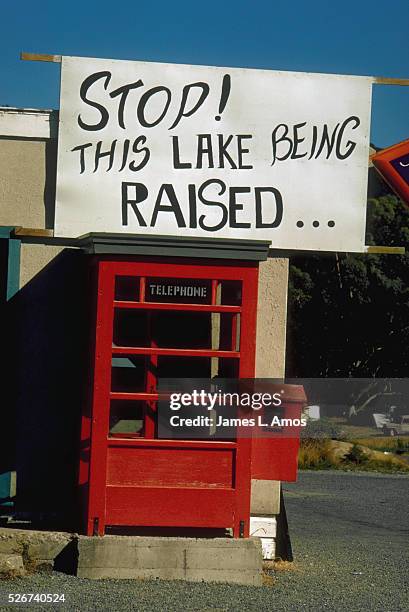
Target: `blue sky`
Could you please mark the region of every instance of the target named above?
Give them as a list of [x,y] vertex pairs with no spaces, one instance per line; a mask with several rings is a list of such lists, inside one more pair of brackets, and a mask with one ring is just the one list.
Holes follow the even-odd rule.
[[[4,3],[1,8],[2,30],[0,45],[1,83],[0,105],[42,108],[57,108],[59,91],[59,65],[39,62],[22,62],[19,58],[20,51],[113,58],[226,66],[409,78],[409,0],[396,0],[392,3],[361,0],[336,2],[317,0],[284,2],[280,0],[250,0],[191,2],[184,0],[145,2],[131,0],[90,2],[74,0],[59,2],[44,0],[39,5],[24,1]],[[409,137],[409,87],[379,86],[374,87],[371,141],[379,147],[386,147]]]

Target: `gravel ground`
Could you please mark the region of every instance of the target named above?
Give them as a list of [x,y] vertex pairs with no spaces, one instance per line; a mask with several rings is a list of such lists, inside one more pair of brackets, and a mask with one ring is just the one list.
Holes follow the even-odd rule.
[[179,582],[110,580],[92,581],[59,574],[38,574],[24,579],[0,582],[0,610],[15,610],[17,606],[1,606],[8,592],[64,593],[66,602],[60,605],[29,606],[30,609],[83,611],[108,610],[118,612],[130,610],[147,611],[176,611],[187,610],[214,611],[277,610],[281,612],[306,610],[317,612],[323,610],[349,612],[396,612],[409,610],[408,592],[404,584],[407,579],[409,541],[408,536],[409,478],[405,476],[332,472],[302,472],[297,483],[284,486],[287,511],[296,563],[292,570],[273,573],[271,584],[261,587],[241,587],[232,585],[200,584]]

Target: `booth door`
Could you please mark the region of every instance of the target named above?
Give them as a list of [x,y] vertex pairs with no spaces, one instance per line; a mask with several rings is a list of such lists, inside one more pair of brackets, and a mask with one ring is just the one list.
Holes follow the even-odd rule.
[[157,422],[157,379],[164,378],[254,377],[258,267],[254,264],[222,266],[143,262],[103,262],[98,263],[98,289],[92,412],[83,419],[83,449],[90,442],[90,463],[82,461],[80,480],[86,491],[87,534],[103,534],[106,526],[232,528],[235,537],[248,535],[250,488],[251,439],[236,439],[231,441],[158,439]]

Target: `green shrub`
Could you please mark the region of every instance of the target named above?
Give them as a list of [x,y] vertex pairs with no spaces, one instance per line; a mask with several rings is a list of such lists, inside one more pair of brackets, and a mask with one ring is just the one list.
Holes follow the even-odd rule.
[[351,463],[358,465],[362,465],[368,463],[369,459],[368,455],[364,452],[360,446],[354,444],[348,454],[344,457],[343,461]]
[[326,418],[322,418],[318,420],[308,420],[306,427],[302,428],[301,436],[304,438],[320,438],[337,439],[341,439],[345,437],[341,427],[337,424]]

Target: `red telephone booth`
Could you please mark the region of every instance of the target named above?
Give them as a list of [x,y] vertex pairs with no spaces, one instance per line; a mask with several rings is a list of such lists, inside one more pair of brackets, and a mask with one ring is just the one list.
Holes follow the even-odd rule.
[[92,395],[82,417],[80,474],[79,479],[85,509],[85,532],[89,535],[104,535],[106,526],[232,528],[234,537],[247,537],[249,528],[251,461],[251,439],[217,440],[183,440],[159,439],[157,433],[157,378],[200,378],[215,376],[247,378],[254,376],[258,272],[258,262],[267,256],[268,242],[196,240],[126,236],[90,235],[81,240],[84,249],[93,256],[95,308]]

